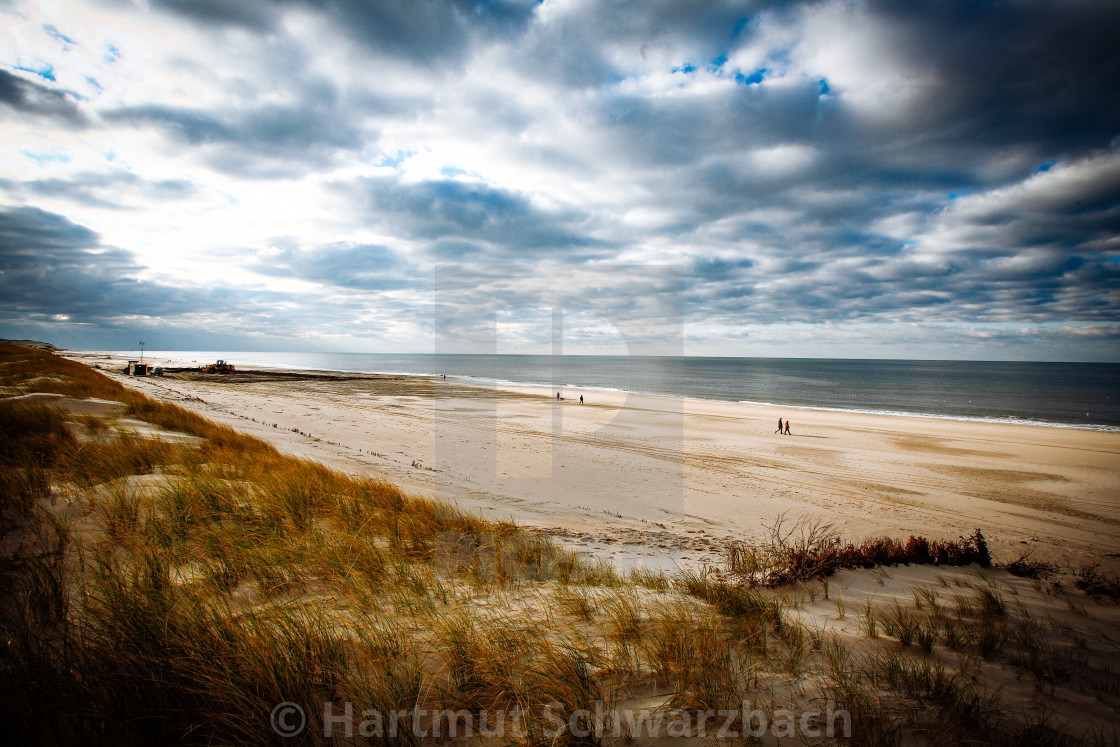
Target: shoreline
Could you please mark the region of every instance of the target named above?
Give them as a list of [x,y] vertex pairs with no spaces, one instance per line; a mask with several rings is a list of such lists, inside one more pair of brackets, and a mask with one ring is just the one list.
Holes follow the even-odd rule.
[[[889,417],[916,418],[972,423],[1031,426],[1108,433],[1120,433],[1120,425],[1078,423],[1012,416],[976,416],[948,413],[853,407],[835,407],[811,404],[787,404],[762,400],[737,400],[634,389],[627,389],[578,384],[553,384],[536,381],[528,382],[481,377],[464,374],[446,374],[447,378],[467,385],[499,389],[523,389],[556,391],[557,387],[578,392],[599,392],[674,400],[708,402],[788,409],[810,413],[819,412],[830,412]],[[383,376],[399,376],[425,378],[439,378],[445,374],[437,372],[389,371],[370,371],[343,369],[324,369],[285,365],[265,365],[251,364],[251,370],[330,375]],[[134,358],[116,351],[80,351],[66,350],[59,353],[77,358],[99,356],[123,363]],[[179,351],[155,351],[148,359],[165,361],[172,365],[183,366],[202,363],[202,361],[163,357],[158,353]]]
[[[735,404],[809,412],[829,412],[888,417],[917,418],[970,423],[984,423],[1000,425],[1032,426],[1112,433],[1120,433],[1120,426],[1067,423],[1030,419],[1021,419],[1013,416],[999,417],[975,417],[948,414],[833,407],[819,405],[787,404],[756,400],[732,400],[691,396],[679,396],[671,394],[613,388],[565,384],[560,387],[562,391],[566,389],[578,392],[598,392],[673,400],[708,402],[731,405]],[[503,389],[528,389],[555,390],[554,385],[485,379],[478,377],[448,375],[448,378],[479,386]],[[437,376],[432,374],[412,374],[384,372],[375,375]],[[311,369],[291,369],[311,371]]]
[[[352,473],[378,475],[413,493],[447,499],[492,518],[511,518],[611,562],[664,568],[719,564],[729,542],[765,542],[768,526],[781,516],[821,516],[850,541],[878,535],[954,538],[981,528],[1001,562],[1032,552],[1071,567],[1093,561],[1120,571],[1120,434],[1032,425],[772,407],[722,401],[595,391],[584,407],[570,396],[559,404],[543,386],[495,387],[449,378],[279,371],[234,379],[212,376],[129,379],[110,369],[114,378],[157,399],[168,400],[265,439],[285,451]],[[793,414],[793,436],[773,434],[776,419]],[[83,362],[106,364],[106,359],[89,357]]]

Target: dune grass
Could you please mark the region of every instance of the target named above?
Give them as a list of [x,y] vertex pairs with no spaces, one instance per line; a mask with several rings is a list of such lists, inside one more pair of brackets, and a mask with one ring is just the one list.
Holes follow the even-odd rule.
[[[734,730],[828,701],[851,716],[852,736],[808,740],[859,744],[948,743],[949,736],[978,735],[989,744],[1016,744],[1032,732],[1057,745],[1095,734],[1046,722],[969,676],[970,661],[1000,662],[1035,679],[1039,698],[1072,667],[1082,667],[1102,702],[1114,702],[1117,671],[1084,658],[1072,635],[1032,630],[1004,591],[980,580],[891,607],[867,606],[867,632],[856,642],[807,627],[792,617],[789,597],[751,582],[733,562],[727,574],[623,572],[558,548],[543,536],[466,513],[447,503],[410,496],[385,481],[343,474],[278,452],[270,446],[172,405],[151,402],[87,368],[40,351],[0,346],[0,385],[7,394],[42,391],[125,402],[131,417],[203,439],[189,446],[144,437],[47,407],[0,401],[0,511],[6,551],[0,567],[0,694],[9,744],[313,744],[341,742],[421,743],[416,726],[429,735],[480,726],[478,713],[514,715],[500,740],[471,732],[477,743],[574,744],[626,743],[623,705],[653,700],[660,712],[697,719],[718,711],[731,711]],[[307,717],[306,729],[290,740],[279,737],[269,716],[279,702],[296,703]],[[796,578],[822,563],[793,553]],[[758,711],[745,719],[739,708],[748,700]],[[363,711],[377,714],[376,724],[360,723]],[[954,667],[942,662],[946,651],[960,658]],[[554,734],[556,720],[574,727]]]

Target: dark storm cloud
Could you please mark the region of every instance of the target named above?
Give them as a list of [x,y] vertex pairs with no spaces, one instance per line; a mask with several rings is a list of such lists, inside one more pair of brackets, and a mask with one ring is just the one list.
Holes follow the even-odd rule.
[[961,0],[933,3],[882,0],[871,4],[872,11],[899,28],[901,50],[914,65],[937,72],[937,93],[925,103],[917,119],[946,129],[938,134],[958,142],[968,139],[979,148],[1030,143],[1055,153],[1076,153],[1105,144],[1117,134],[1120,106],[1120,57],[1115,52],[1115,38],[1120,29],[1120,5],[1102,0],[1055,4],[1046,2],[978,3]]
[[196,191],[192,181],[184,179],[147,180],[131,172],[119,170],[110,172],[80,172],[66,178],[49,178],[21,181],[0,179],[0,189],[23,196],[36,196],[66,199],[87,206],[108,209],[130,209],[129,199],[141,198],[145,201],[184,200],[191,197]]
[[273,29],[279,18],[281,8],[292,3],[264,0],[238,0],[232,3],[225,0],[156,0],[151,6],[162,8],[207,26],[237,26],[259,31],[268,31]]
[[336,93],[330,85],[325,84],[294,103],[247,107],[241,110],[213,112],[192,108],[155,105],[125,107],[105,112],[102,117],[107,121],[127,124],[139,128],[151,127],[166,132],[180,142],[197,148],[211,166],[217,170],[233,174],[274,176],[280,173],[306,173],[308,167],[324,167],[341,152],[357,149],[376,140],[376,134],[363,131],[354,113],[340,106]]
[[85,118],[72,94],[54,89],[24,79],[0,69],[0,117],[14,112],[20,115],[29,115],[53,119],[74,126],[81,126],[87,123]]
[[775,90],[758,86],[725,86],[702,96],[653,98],[635,95],[609,95],[601,97],[593,111],[596,126],[609,136],[618,156],[636,164],[701,166],[705,157],[733,153],[744,147],[758,148],[793,142],[815,144],[827,136],[830,140],[836,136],[835,130],[819,120],[823,115],[817,83],[804,83]]
[[152,317],[173,316],[223,302],[221,291],[200,292],[137,280],[136,275],[143,270],[128,251],[102,245],[98,234],[59,215],[34,207],[0,207],[0,302],[8,313],[32,318],[59,314],[68,315],[78,321],[98,323],[130,315]]
[[388,0],[372,3],[361,0],[325,0],[311,4],[324,8],[340,29],[379,54],[387,53],[421,64],[462,57],[472,40],[515,35],[521,32],[532,17],[534,3],[527,0],[491,2],[487,0]]
[[587,213],[568,208],[548,209],[534,205],[525,195],[485,184],[452,179],[406,182],[396,178],[368,178],[344,187],[346,192],[355,196],[361,209],[373,220],[402,235],[431,242],[429,246],[437,254],[446,248],[459,257],[466,247],[485,248],[499,255],[519,254],[524,258],[548,259],[550,253],[563,248],[564,254],[553,258],[571,260],[601,256],[606,253],[603,243],[592,236],[592,217]]
[[[337,309],[318,308],[307,299],[268,291],[237,289],[216,283],[204,288],[186,288],[136,278],[143,270],[129,251],[103,245],[97,233],[60,215],[35,208],[0,206],[0,325],[67,346],[112,348],[131,347],[142,330],[149,340],[162,340],[161,346],[195,348],[208,346],[239,347],[231,341],[241,340],[258,349],[274,349],[278,341],[291,346],[308,323],[324,328],[338,325]],[[360,304],[341,304],[341,311],[361,311]],[[200,316],[208,321],[203,327],[191,320]],[[189,341],[171,344],[171,340]]]
[[36,208],[0,207],[0,256],[4,257],[6,270],[38,263],[37,257],[45,254],[70,251],[84,251],[98,247],[100,240],[98,234],[63,217]]
[[159,0],[153,4],[206,26],[237,26],[260,32],[274,31],[283,9],[297,7],[315,10],[332,22],[339,31],[379,55],[393,56],[424,65],[439,61],[462,58],[472,41],[518,34],[532,18],[535,3],[528,0],[383,0],[374,3],[363,0],[243,0],[234,4],[217,0]]
[[362,290],[383,291],[411,288],[431,289],[430,275],[399,254],[383,246],[366,244],[336,243],[310,249],[302,249],[292,241],[277,241],[272,243],[274,250],[251,267],[262,274],[283,277],[292,277],[339,287]]
[[754,266],[754,261],[748,258],[738,258],[729,260],[721,258],[704,258],[694,262],[691,268],[691,275],[699,282],[717,282],[732,277],[737,277],[739,272]]

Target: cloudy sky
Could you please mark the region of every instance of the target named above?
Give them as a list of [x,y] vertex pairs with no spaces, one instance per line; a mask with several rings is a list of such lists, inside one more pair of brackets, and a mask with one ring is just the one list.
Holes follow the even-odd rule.
[[142,337],[151,349],[432,351],[439,346],[434,319],[496,320],[502,351],[549,352],[554,306],[564,306],[564,352],[627,352],[622,336],[652,313],[690,354],[1013,359],[1119,360],[1120,344],[1120,5],[1114,0],[808,2],[521,0],[0,0],[0,336],[41,338],[67,347],[129,349]]

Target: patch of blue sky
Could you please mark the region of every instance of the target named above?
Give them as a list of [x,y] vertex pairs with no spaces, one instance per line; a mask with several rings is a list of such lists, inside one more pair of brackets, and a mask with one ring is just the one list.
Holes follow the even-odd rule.
[[54,73],[53,65],[38,60],[34,65],[16,64],[15,69],[34,74],[42,78],[53,82],[57,82]]
[[690,74],[695,72],[696,68],[692,63],[686,63],[672,68],[671,71],[673,73]]
[[1040,164],[1038,168],[1038,172],[1046,172],[1048,171],[1059,162],[1055,159]]
[[373,164],[375,166],[397,168],[407,158],[417,153],[417,150],[408,150],[406,151],[398,150],[393,153],[382,152],[380,159]]
[[441,168],[440,173],[445,176],[451,178],[459,176],[470,176],[470,173],[457,167],[451,166],[445,166]]
[[753,85],[760,84],[764,79],[769,70],[765,68],[761,68],[747,75],[737,71],[735,74],[735,82],[741,85]]
[[55,162],[62,163],[67,163],[71,160],[70,156],[56,151],[36,152],[21,149],[20,153],[26,157],[31,159],[41,166],[47,163]]
[[80,46],[79,41],[67,36],[61,32],[52,24],[45,24],[43,27],[44,31],[53,39],[61,44],[64,51],[68,51],[72,46]]
[[822,96],[830,94],[831,89],[828,83],[827,79],[823,78],[819,82],[819,95]]
[[106,46],[106,51],[104,57],[104,61],[110,63],[114,63],[121,59],[121,52],[115,45],[110,44]]
[[750,16],[745,16],[737,21],[733,27],[732,38],[738,37],[750,24],[751,20]]
[[104,91],[104,87],[100,84],[98,80],[92,76],[84,76],[84,78],[87,83],[94,90],[96,94],[100,94]]
[[708,67],[709,72],[718,74],[722,72],[722,69],[728,59],[727,54],[721,54],[713,59],[710,63]]

